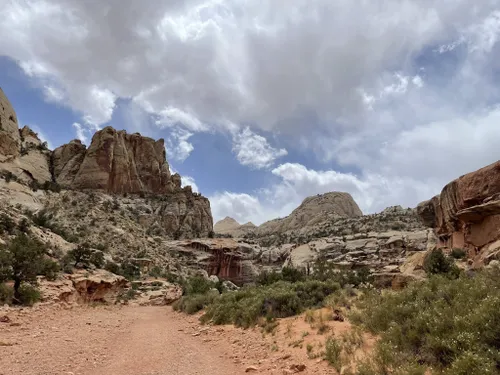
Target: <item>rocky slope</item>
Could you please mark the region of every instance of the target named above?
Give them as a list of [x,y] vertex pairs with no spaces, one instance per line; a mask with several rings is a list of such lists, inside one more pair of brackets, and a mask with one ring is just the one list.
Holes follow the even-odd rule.
[[475,265],[480,266],[487,264],[492,260],[500,258],[500,160],[490,165],[462,176],[447,184],[439,195],[418,205],[417,210],[423,222],[428,226],[434,228],[439,240],[438,246],[450,249],[457,248],[465,249]]
[[159,227],[163,234],[172,238],[185,238],[207,236],[212,232],[213,224],[209,200],[197,193],[193,193],[191,187],[181,187],[181,177],[177,174],[171,175],[167,161],[163,139],[156,141],[137,133],[131,134],[108,127],[95,133],[88,149],[79,140],[74,140],[51,152],[32,130],[27,127],[19,130],[15,112],[4,93],[0,89],[0,174],[4,177],[0,184],[0,197],[5,196],[7,202],[25,204],[33,208],[38,208],[45,204],[55,204],[66,195],[50,195],[50,200],[42,194],[35,194],[36,189],[41,188],[59,191],[61,188],[76,191],[90,190],[110,194],[108,200],[117,195],[137,194],[142,198],[148,196],[157,202],[150,213],[141,217],[141,225],[145,227]]

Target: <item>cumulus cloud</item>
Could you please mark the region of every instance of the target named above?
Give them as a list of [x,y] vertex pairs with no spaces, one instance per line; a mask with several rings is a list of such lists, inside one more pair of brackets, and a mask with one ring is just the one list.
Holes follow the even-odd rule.
[[194,134],[180,128],[172,131],[170,136],[167,140],[167,156],[177,161],[183,162],[190,154],[194,150],[194,146],[187,140]]
[[236,134],[233,139],[233,152],[235,153],[238,160],[241,164],[252,168],[259,169],[265,168],[271,166],[274,162],[277,159],[288,154],[286,150],[273,148],[264,137],[254,133],[247,127],[244,130]]
[[88,137],[88,130],[83,127],[80,123],[76,123],[76,122],[72,124],[76,134],[76,138],[78,139],[84,144],[88,145],[89,138]]
[[[167,152],[177,161],[185,160],[194,149],[189,137],[198,132],[223,132],[231,136],[235,157],[244,165],[257,169],[272,168],[278,159],[293,151],[313,152],[325,167],[316,171],[297,164],[284,163],[271,172],[282,181],[244,199],[249,202],[252,197],[281,211],[277,191],[297,202],[311,192],[342,188],[355,193],[366,212],[388,203],[414,204],[423,194],[434,193],[451,178],[499,159],[498,104],[500,100],[499,72],[500,68],[500,1],[387,0],[383,2],[355,0],[310,0],[257,2],[230,0],[167,0],[143,3],[132,0],[109,0],[103,3],[73,0],[0,1],[0,53],[17,61],[26,74],[38,83],[47,100],[68,106],[81,115],[76,131],[79,137],[86,139],[88,129],[96,129],[111,119],[119,99],[128,99],[150,116],[156,126],[169,132]],[[290,139],[286,150],[273,148],[261,134],[270,134]],[[230,192],[219,195],[218,201],[225,208],[221,198],[236,202]],[[356,175],[338,171],[354,170]],[[250,217],[259,216],[250,208]]]
[[195,180],[193,177],[189,176],[181,176],[181,185],[182,187],[187,186],[191,186],[193,192],[199,192],[199,189],[195,182]]

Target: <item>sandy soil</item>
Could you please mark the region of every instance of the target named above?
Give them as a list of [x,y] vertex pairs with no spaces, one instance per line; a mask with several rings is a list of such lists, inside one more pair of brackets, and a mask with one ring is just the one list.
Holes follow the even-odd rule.
[[[177,375],[206,374],[235,375],[247,372],[265,374],[291,374],[301,370],[300,374],[337,374],[322,358],[308,355],[306,347],[309,343],[319,353],[327,335],[320,335],[300,317],[282,320],[274,334],[263,334],[259,328],[244,330],[229,326],[203,326],[198,323],[198,316],[188,316],[174,312],[168,307],[97,306],[99,307],[55,308],[35,310],[11,311],[7,313],[9,322],[0,322],[0,375],[156,375],[173,374]],[[348,323],[331,322],[331,334],[349,329]]]

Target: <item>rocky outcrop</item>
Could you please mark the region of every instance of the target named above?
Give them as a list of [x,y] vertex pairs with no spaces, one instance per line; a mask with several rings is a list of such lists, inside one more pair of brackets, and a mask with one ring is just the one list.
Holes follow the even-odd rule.
[[228,280],[237,285],[242,285],[246,283],[253,282],[258,274],[258,270],[254,263],[259,256],[259,252],[258,247],[248,244],[237,242],[231,239],[206,239],[202,240],[193,240],[169,242],[169,253],[177,253],[183,259],[185,266],[194,270],[201,268],[205,270],[209,276],[214,275],[223,280]]
[[128,285],[128,281],[123,277],[104,270],[86,271],[80,270],[75,273],[70,275],[64,274],[54,281],[47,280],[43,277],[39,277],[38,283],[44,302],[50,302],[80,303],[97,302],[115,303],[117,297]]
[[62,186],[77,190],[97,190],[114,194],[145,194],[159,197],[162,203],[150,214],[141,216],[140,221],[144,226],[159,226],[174,238],[206,237],[214,229],[209,200],[197,193],[193,193],[191,187],[181,187],[181,177],[177,174],[171,175],[166,157],[163,139],[156,141],[151,138],[144,137],[137,133],[130,134],[107,127],[100,131],[96,132],[88,149],[80,141],[75,140],[54,150],[52,160],[54,179]]
[[2,89],[0,87],[0,161],[4,161],[9,158],[19,155],[20,138],[16,114],[11,104],[5,95]]
[[83,272],[72,275],[69,276],[80,298],[85,302],[114,302],[118,294],[127,286],[128,282],[123,276],[116,275],[110,272],[103,270],[96,270],[91,273],[89,272]]
[[[124,131],[118,131],[110,127],[107,127],[95,133],[88,149],[84,149],[76,143],[62,146],[54,151],[54,176],[56,181],[62,185],[66,185],[74,189],[94,189],[103,190],[110,193],[143,193],[164,194],[173,192],[176,188],[175,182],[171,177],[165,151],[163,139],[156,141],[148,137],[144,137],[137,133],[129,134]],[[82,162],[76,167],[80,158]]]
[[214,226],[214,232],[217,234],[239,238],[253,232],[257,227],[252,222],[248,222],[242,225],[241,225],[234,219],[230,217],[227,217],[222,220],[218,221]]
[[418,208],[418,212],[423,222],[428,226],[434,228],[439,239],[438,246],[452,248],[463,248],[468,250],[469,257],[474,259],[480,266],[485,259],[489,259],[485,252],[489,254],[495,253],[500,247],[492,246],[500,237],[500,160],[490,165],[471,173],[462,176],[446,185],[440,195],[420,204]]
[[255,232],[257,236],[264,236],[273,233],[285,233],[290,231],[312,227],[317,225],[327,217],[357,217],[362,216],[362,212],[350,194],[343,192],[332,192],[324,194],[309,197],[304,200],[301,205],[297,208],[286,218],[269,221],[259,226]]
[[55,149],[52,154],[51,161],[54,177],[58,183],[64,186],[69,186],[73,183],[74,179],[77,174],[84,159],[86,150],[86,146],[82,144],[80,140],[72,140],[71,142]]
[[15,111],[0,88],[0,175],[5,176],[0,185],[0,199],[4,190],[19,190],[18,182],[34,189],[43,186],[51,190],[60,187],[76,191],[93,190],[116,195],[136,194],[150,197],[156,201],[155,210],[138,218],[144,226],[158,227],[160,232],[176,239],[208,236],[213,230],[210,202],[199,194],[193,192],[190,186],[181,187],[181,177],[177,174],[171,175],[167,161],[163,139],[157,140],[142,136],[138,133],[131,134],[108,127],[95,133],[88,148],[78,140],[73,140],[51,152],[47,147],[28,126],[19,130]]
[[17,179],[28,183],[34,181],[41,183],[51,180],[49,161],[49,152],[46,148],[46,145],[41,142],[36,133],[26,126],[19,130],[18,126],[16,114],[12,106],[3,92],[0,87],[0,171],[5,171],[10,173]]

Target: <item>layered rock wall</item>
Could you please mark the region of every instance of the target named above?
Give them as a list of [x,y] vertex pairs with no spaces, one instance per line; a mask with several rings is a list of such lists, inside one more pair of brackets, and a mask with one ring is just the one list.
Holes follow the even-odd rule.
[[437,246],[451,248],[463,248],[467,250],[471,259],[479,266],[490,261],[500,255],[500,245],[495,245],[500,239],[500,160],[492,164],[471,173],[462,176],[446,185],[440,195],[419,204],[417,210],[424,223],[428,226],[434,228],[439,240]]

